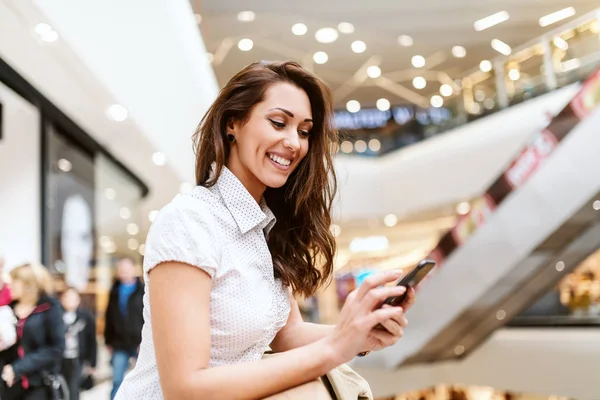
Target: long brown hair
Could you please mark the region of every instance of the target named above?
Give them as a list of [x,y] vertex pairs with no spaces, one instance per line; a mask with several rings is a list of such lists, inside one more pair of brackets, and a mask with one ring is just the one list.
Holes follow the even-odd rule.
[[[268,238],[268,244],[273,260],[275,275],[296,294],[311,296],[332,274],[336,243],[330,231],[332,202],[337,190],[330,145],[337,142],[337,132],[334,127],[331,93],[328,87],[318,78],[305,70],[297,62],[256,62],[243,69],[226,84],[202,120],[194,136],[196,151],[196,180],[198,185],[209,187],[215,184],[230,154],[230,144],[226,136],[226,125],[229,120],[247,122],[254,106],[265,100],[266,92],[271,85],[281,82],[290,83],[305,91],[310,101],[314,123],[309,138],[309,151],[282,188],[267,188],[264,194],[265,201],[278,219]],[[216,166],[213,174],[213,162]]]

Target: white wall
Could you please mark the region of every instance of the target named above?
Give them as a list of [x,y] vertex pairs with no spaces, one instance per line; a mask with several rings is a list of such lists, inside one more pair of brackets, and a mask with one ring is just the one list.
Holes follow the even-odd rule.
[[31,261],[41,262],[41,221],[40,188],[41,179],[40,168],[40,117],[36,108],[0,83],[0,101],[3,105],[3,137],[0,141],[0,250],[3,254],[8,268],[22,262]]

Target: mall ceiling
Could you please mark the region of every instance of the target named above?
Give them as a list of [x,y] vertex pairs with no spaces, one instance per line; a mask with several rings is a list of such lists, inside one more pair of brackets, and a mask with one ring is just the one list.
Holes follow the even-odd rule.
[[[297,60],[326,80],[334,91],[336,108],[344,108],[349,100],[358,100],[363,108],[374,107],[378,99],[387,98],[394,105],[423,102],[428,104],[428,97],[439,90],[441,83],[460,78],[478,66],[480,61],[501,55],[490,46],[492,39],[499,39],[514,48],[567,21],[568,18],[544,28],[537,22],[541,17],[572,6],[576,10],[575,18],[600,6],[597,0],[488,0],[477,2],[469,0],[424,0],[413,2],[390,0],[365,1],[359,0],[309,0],[299,1],[247,0],[243,2],[216,0],[191,0],[208,51],[212,60],[218,81],[222,86],[234,73],[255,60]],[[476,31],[473,25],[476,21],[504,11],[511,17],[506,21],[482,31]],[[332,27],[339,37],[331,43],[319,43],[314,35],[320,28]],[[427,88],[420,90],[413,88],[412,79],[417,76],[424,76],[428,81]],[[366,69],[374,65],[380,67],[381,77],[374,79],[367,77]],[[323,65],[313,62],[313,55],[318,52],[326,52],[328,60]],[[412,66],[412,58],[419,55],[425,59],[425,66],[417,69]],[[361,53],[355,53],[351,48],[354,41],[362,41],[367,48]],[[305,35],[294,35],[291,27],[299,23],[306,26]],[[461,59],[453,56],[453,46],[462,46],[467,53]],[[252,41],[251,49],[243,52],[237,45],[250,47],[248,39]]]

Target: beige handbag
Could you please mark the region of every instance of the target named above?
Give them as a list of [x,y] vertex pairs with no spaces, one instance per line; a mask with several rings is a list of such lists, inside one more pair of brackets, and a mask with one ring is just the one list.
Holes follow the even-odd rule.
[[[265,400],[374,400],[368,382],[348,366],[344,364],[329,372],[327,375],[315,380],[266,398]],[[275,356],[275,354],[265,354],[265,357]]]

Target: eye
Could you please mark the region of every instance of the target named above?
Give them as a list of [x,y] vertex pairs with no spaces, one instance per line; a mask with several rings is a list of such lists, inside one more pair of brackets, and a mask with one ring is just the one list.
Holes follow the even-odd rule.
[[308,131],[301,130],[297,132],[303,137],[305,137],[305,138],[310,136],[310,132]]
[[285,128],[286,124],[269,118],[269,120],[277,129],[281,129]]

